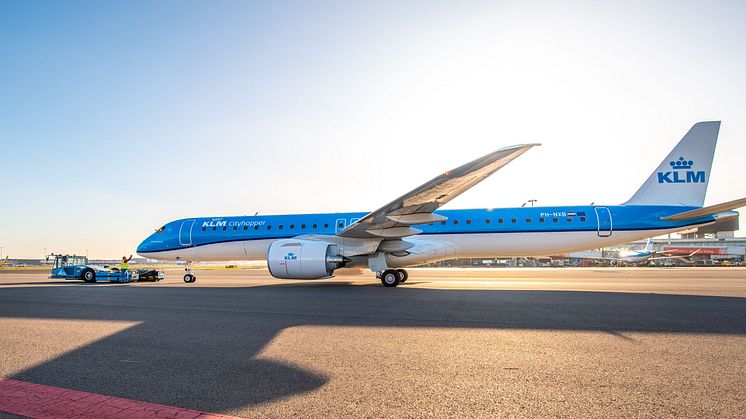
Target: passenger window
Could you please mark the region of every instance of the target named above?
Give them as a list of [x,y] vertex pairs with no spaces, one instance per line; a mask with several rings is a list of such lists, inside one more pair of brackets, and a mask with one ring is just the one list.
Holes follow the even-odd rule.
[[248,230],[248,226],[246,225],[244,225],[243,229],[246,230]]
[[233,230],[236,231],[237,230],[237,226],[233,226]]
[[284,229],[283,228],[283,225],[279,225],[278,228],[280,230]]
[[215,231],[216,229],[216,227],[212,227],[212,231]]
[[558,218],[554,217],[556,218],[553,218],[553,222],[558,222]]
[[572,222],[572,218],[571,217],[567,217],[567,221],[570,222]]
[[526,220],[524,220],[528,223],[531,223],[532,221],[532,219],[530,218],[526,218]]
[[539,220],[540,223],[544,223],[545,221],[546,220],[542,217],[540,217]]
[[453,224],[456,225],[459,223],[458,220],[453,220]]
[[294,229],[294,225],[292,223],[289,227],[290,229]]
[[511,221],[512,223],[516,223],[517,221],[517,219],[516,218],[512,218]]
[[467,225],[470,225],[471,224],[471,220],[469,219],[467,219],[466,222]]
[[202,227],[202,231],[205,231],[207,229],[204,227]]
[[500,224],[504,223],[504,221],[501,217],[500,219],[499,217],[498,222]]
[[325,229],[328,229],[329,227],[328,223],[325,223],[324,226]]
[[338,228],[343,228],[344,226],[344,224],[342,223],[338,223]]
[[301,224],[301,229],[305,229],[306,227],[306,225],[305,224]]
[[267,230],[271,230],[271,225],[267,225]]
[[446,225],[446,221],[441,221],[441,225]]
[[313,224],[312,227],[314,229],[318,228],[317,227],[317,224]]
[[490,224],[491,222],[491,220],[489,219],[485,219],[485,224]]
[[257,225],[255,225],[254,228],[254,230],[258,230],[259,226]]
[[582,216],[581,215],[580,220],[581,222],[585,222],[586,221],[586,217]]

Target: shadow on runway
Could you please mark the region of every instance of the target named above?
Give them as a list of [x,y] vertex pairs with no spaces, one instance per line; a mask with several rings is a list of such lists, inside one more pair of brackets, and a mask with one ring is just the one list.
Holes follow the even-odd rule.
[[258,353],[284,328],[305,325],[402,328],[401,334],[411,327],[515,329],[534,329],[564,331],[598,331],[629,339],[624,332],[746,334],[746,298],[605,292],[470,290],[445,290],[348,286],[343,282],[327,283],[298,283],[241,288],[108,287],[106,292],[81,292],[81,287],[15,287],[2,289],[0,293],[0,317],[15,318],[103,320],[132,321],[141,323],[14,375],[14,379],[212,412],[221,412],[250,406],[318,389],[330,379],[321,373],[279,361],[255,358]]

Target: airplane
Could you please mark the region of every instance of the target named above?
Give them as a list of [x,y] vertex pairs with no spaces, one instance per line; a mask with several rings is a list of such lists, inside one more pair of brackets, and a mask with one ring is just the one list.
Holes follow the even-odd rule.
[[700,251],[698,250],[686,256],[668,255],[663,252],[654,250],[653,243],[653,239],[649,238],[644,248],[639,250],[631,249],[620,250],[617,257],[600,257],[578,254],[569,254],[568,257],[580,259],[603,260],[607,260],[613,263],[622,262],[626,264],[631,264],[639,266],[646,265],[649,261],[669,259],[674,259],[689,265],[695,264],[690,258]]
[[5,259],[0,259],[0,267],[7,265],[9,262],[9,258],[7,255]]
[[632,197],[621,205],[587,205],[482,209],[462,209],[444,210],[440,208],[538,144],[532,143],[502,148],[440,175],[372,212],[204,217],[187,218],[169,222],[145,239],[137,248],[137,253],[146,258],[186,262],[185,283],[197,280],[190,263],[198,261],[266,260],[271,276],[282,279],[320,279],[332,277],[336,268],[368,267],[386,287],[395,287],[407,281],[408,273],[404,268],[452,258],[547,256],[615,245],[701,226],[738,215],[733,209],[746,205],[746,198],[703,207],[721,121],[706,121],[695,124],[657,167]]

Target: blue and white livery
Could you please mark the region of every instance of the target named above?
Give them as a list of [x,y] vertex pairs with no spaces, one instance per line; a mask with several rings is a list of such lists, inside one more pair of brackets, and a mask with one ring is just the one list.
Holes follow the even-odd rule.
[[[136,252],[142,256],[162,260],[207,261],[267,259],[270,274],[278,278],[295,279],[318,279],[331,277],[336,269],[343,267],[367,267],[377,274],[384,286],[395,286],[407,280],[405,267],[458,257],[509,257],[553,255],[614,245],[701,226],[739,214],[730,210],[746,205],[746,198],[708,207],[703,207],[720,125],[719,121],[696,123],[672,151],[652,173],[630,200],[621,205],[586,205],[520,208],[441,210],[442,206],[538,144],[526,144],[503,148],[443,174],[372,212],[192,218],[169,222],[141,243]],[[190,270],[184,278],[188,283],[195,279]]]

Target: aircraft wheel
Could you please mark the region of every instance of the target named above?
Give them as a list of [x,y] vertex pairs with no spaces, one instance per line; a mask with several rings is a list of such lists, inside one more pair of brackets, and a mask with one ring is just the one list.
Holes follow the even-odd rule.
[[404,283],[406,282],[408,278],[408,274],[406,270],[402,269],[397,269],[397,270],[399,273],[401,278],[400,283]]
[[95,282],[95,272],[91,269],[85,269],[81,274],[81,279],[85,282]]
[[386,287],[394,287],[398,286],[401,281],[402,276],[398,271],[393,269],[389,269],[384,271],[381,276],[381,280],[382,284]]
[[196,281],[196,276],[195,276],[192,274],[186,274],[183,279],[185,283],[192,283]]

